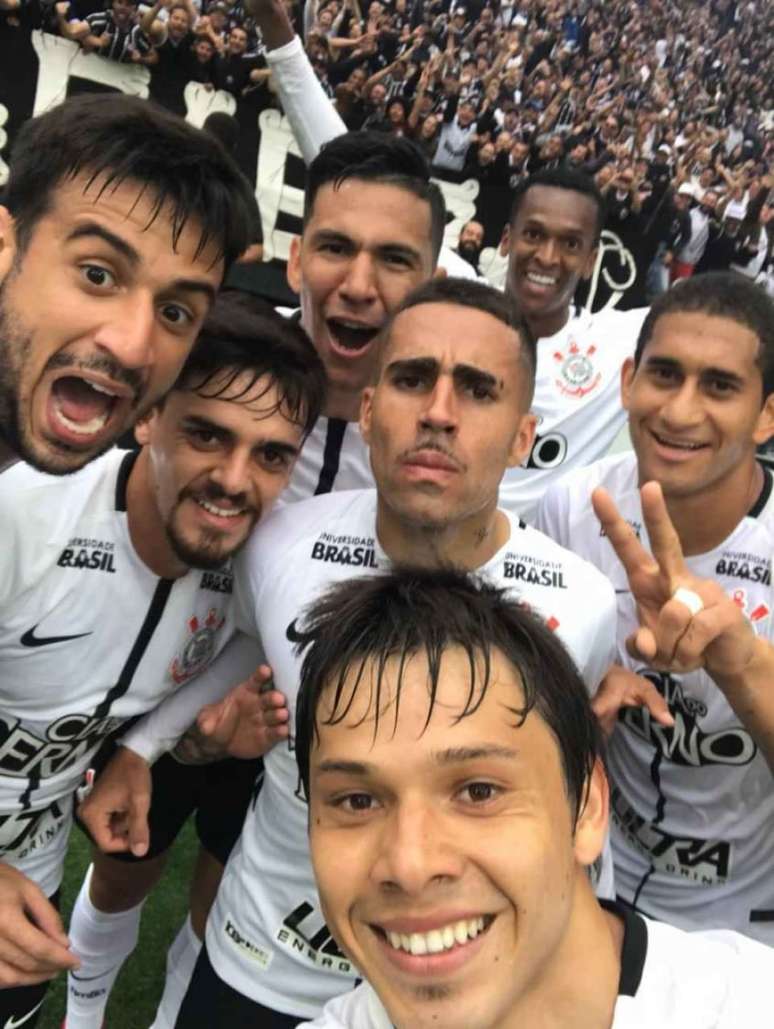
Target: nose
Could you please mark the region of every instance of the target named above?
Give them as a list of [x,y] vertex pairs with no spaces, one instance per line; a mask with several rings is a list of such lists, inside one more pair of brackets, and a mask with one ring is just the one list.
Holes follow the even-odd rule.
[[456,430],[458,418],[456,393],[450,377],[440,376],[427,397],[427,403],[421,415],[421,421],[422,427],[450,434]]
[[687,379],[671,394],[661,410],[661,417],[665,424],[673,428],[690,428],[702,422],[703,414],[697,384]]
[[407,894],[418,895],[434,882],[459,878],[462,872],[463,858],[455,844],[453,836],[444,830],[443,817],[427,798],[419,798],[399,804],[385,823],[374,868],[374,878],[379,885],[389,885]]
[[210,473],[210,479],[222,489],[227,496],[234,497],[248,494],[252,485],[251,470],[251,454],[246,450],[235,447],[220,458]]
[[346,275],[339,287],[339,291],[346,300],[353,304],[367,304],[373,302],[377,296],[376,273],[371,255],[364,251],[359,251],[349,263]]
[[545,267],[552,267],[559,263],[559,247],[557,241],[550,236],[546,236],[541,241],[535,252],[536,259]]
[[152,298],[128,294],[117,299],[111,307],[109,314],[97,332],[95,342],[100,348],[108,352],[118,364],[125,368],[140,369],[150,366],[153,360],[156,313]]

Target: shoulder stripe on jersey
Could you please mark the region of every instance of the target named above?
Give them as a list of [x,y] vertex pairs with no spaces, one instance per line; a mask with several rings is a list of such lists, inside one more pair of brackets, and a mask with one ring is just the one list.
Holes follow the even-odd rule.
[[752,923],[769,923],[774,922],[774,909],[754,909],[750,911],[749,920]]
[[345,420],[337,418],[329,418],[327,427],[322,466],[317,486],[315,490],[315,495],[323,494],[331,492],[338,472],[342,446],[347,425]]
[[765,507],[771,495],[774,478],[771,470],[762,464],[760,466],[764,475],[764,483],[760,493],[757,499],[748,513],[748,517],[757,518],[761,513]]
[[157,585],[145,618],[116,684],[111,688],[95,710],[95,717],[104,718],[109,714],[112,704],[128,691],[137,668],[161,619],[174,582],[168,579],[160,579]]
[[116,482],[115,505],[115,511],[126,512],[127,508],[127,486],[130,473],[139,454],[139,450],[135,451],[133,450],[127,452],[120,464]]
[[636,997],[642,977],[647,954],[648,936],[646,923],[639,914],[627,905],[600,899],[601,907],[622,919],[624,927],[624,934],[621,952],[621,969],[618,990],[618,995]]

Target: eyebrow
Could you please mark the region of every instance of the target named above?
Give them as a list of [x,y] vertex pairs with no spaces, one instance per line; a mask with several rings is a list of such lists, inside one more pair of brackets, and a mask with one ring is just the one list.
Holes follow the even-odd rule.
[[[404,374],[411,374],[428,377],[433,376],[437,377],[440,370],[439,362],[434,358],[427,357],[423,358],[398,359],[390,363],[387,367],[387,372],[392,376]],[[503,387],[504,383],[491,373],[471,365],[461,363],[454,365],[452,375],[456,383],[463,386],[472,385],[483,385],[493,389]]]
[[[399,255],[407,258],[413,262],[420,262],[422,258],[418,250],[406,244],[395,241],[390,241],[377,244],[372,248],[378,253],[384,255]],[[315,244],[326,243],[337,243],[348,247],[357,248],[358,244],[347,234],[333,229],[320,229],[314,232],[312,239]]]
[[[136,249],[124,239],[95,221],[86,221],[73,228],[66,238],[66,242],[71,242],[86,238],[97,238],[106,243],[123,257],[133,269],[141,263],[140,255]],[[182,278],[173,281],[166,292],[182,291],[202,293],[212,303],[216,299],[217,289],[211,284],[202,280]]]
[[[516,749],[500,745],[481,745],[466,747],[453,747],[432,753],[432,758],[435,763],[443,767],[450,765],[485,759],[497,758],[513,761],[518,759],[519,753]],[[320,774],[341,774],[364,777],[377,771],[377,766],[371,763],[348,760],[329,760],[321,761],[315,770]]]
[[[700,378],[711,378],[720,379],[734,385],[744,386],[744,379],[735,373],[725,369],[713,366],[701,369]],[[662,357],[651,357],[646,359],[646,367],[674,371],[682,372],[683,368],[680,362],[670,358]]]
[[[235,434],[232,430],[201,416],[192,415],[183,417],[182,423],[184,428],[191,430],[204,429],[222,437],[233,439]],[[300,452],[300,448],[281,440],[268,439],[261,439],[255,446],[260,449],[271,447],[294,458]]]

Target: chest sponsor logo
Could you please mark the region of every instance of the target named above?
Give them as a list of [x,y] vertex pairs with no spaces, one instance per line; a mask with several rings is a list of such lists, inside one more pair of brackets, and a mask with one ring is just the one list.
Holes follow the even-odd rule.
[[528,457],[522,466],[531,469],[550,469],[558,467],[565,461],[568,450],[568,445],[566,437],[560,433],[551,431],[543,434],[536,434],[532,448]]
[[200,588],[214,592],[230,595],[233,591],[233,577],[230,573],[208,571],[203,573],[200,583]]
[[592,392],[599,384],[601,380],[601,374],[595,368],[592,360],[597,348],[592,344],[582,350],[574,340],[565,350],[554,351],[553,357],[559,368],[558,375],[555,382],[559,390],[565,395],[580,399]]
[[516,555],[507,553],[503,562],[503,577],[533,585],[566,590],[567,586],[564,577],[564,569],[558,562],[541,561],[526,555]]
[[611,815],[613,823],[633,848],[647,859],[655,870],[703,886],[712,886],[726,882],[730,871],[732,848],[730,842],[673,835],[654,823],[649,822],[634,811],[618,788],[613,787],[611,791]]
[[754,554],[728,552],[723,554],[715,568],[716,574],[769,586],[771,582],[771,564],[770,560]]
[[189,637],[185,643],[182,652],[174,658],[170,668],[170,673],[175,683],[182,684],[203,670],[211,661],[215,651],[217,633],[225,622],[225,618],[216,608],[211,608],[203,622],[196,616],[191,617],[188,622]]
[[86,714],[68,714],[51,723],[47,728],[45,738],[26,729],[20,720],[0,713],[0,774],[16,777],[46,779],[68,769],[98,745],[102,740],[120,727],[124,719],[112,717],[97,718]]
[[636,672],[651,681],[666,700],[675,723],[673,727],[663,726],[653,720],[645,708],[622,708],[621,722],[637,735],[653,746],[667,760],[674,764],[687,767],[725,766],[741,766],[751,763],[757,752],[757,747],[748,732],[740,726],[728,726],[709,732],[701,724],[707,713],[707,707],[701,699],[686,693],[680,679],[669,674],[641,668]]
[[757,603],[748,600],[747,590],[743,588],[739,588],[731,591],[731,597],[734,602],[754,625],[761,623],[769,617],[771,610],[769,606],[765,603]]
[[304,901],[283,919],[276,937],[277,941],[286,949],[314,965],[319,970],[350,976],[354,978],[358,976],[358,972],[348,958],[341,952],[323,920],[319,911],[308,901]]
[[21,810],[0,815],[0,852],[5,857],[13,856],[17,860],[21,860],[40,848],[48,844],[59,835],[65,824],[66,811],[55,801],[49,808],[42,810]]
[[111,541],[105,541],[76,537],[72,537],[56,562],[59,567],[99,571],[115,574],[115,544]]
[[375,549],[375,540],[371,537],[341,536],[335,536],[322,532],[312,547],[311,556],[312,560],[339,564],[356,567],[378,568]]

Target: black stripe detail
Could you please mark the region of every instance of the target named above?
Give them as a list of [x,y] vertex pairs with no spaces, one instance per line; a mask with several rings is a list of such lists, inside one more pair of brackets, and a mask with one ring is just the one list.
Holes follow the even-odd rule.
[[748,517],[755,518],[759,516],[765,507],[771,495],[774,478],[771,470],[759,462],[759,465],[763,471],[764,479],[763,486],[756,501],[748,512]]
[[[657,792],[657,799],[656,814],[652,824],[657,824],[663,821],[665,814],[666,798],[661,787],[660,768],[663,756],[660,749],[656,749],[650,766],[651,780]],[[641,879],[635,891],[632,902],[636,906],[643,890],[651,876],[656,872],[651,860],[650,866]]]
[[94,717],[101,718],[108,716],[112,704],[128,691],[137,668],[162,617],[168,599],[175,581],[161,578],[157,585],[145,618],[116,684],[111,688],[95,710]]
[[337,418],[329,418],[327,427],[323,458],[323,462],[318,484],[315,490],[315,495],[323,494],[331,492],[339,469],[340,456],[347,424],[345,420]]
[[648,943],[647,926],[643,918],[627,905],[607,900],[600,899],[599,903],[604,909],[620,918],[624,926],[624,934],[621,952],[621,968],[618,989],[618,995],[635,997],[641,982],[647,955]]
[[135,462],[139,455],[139,451],[128,451],[120,463],[116,482],[115,499],[115,507],[116,511],[123,512],[127,512],[127,488],[128,480]]
[[765,923],[774,922],[774,909],[756,909],[750,911],[749,920],[752,923]]

